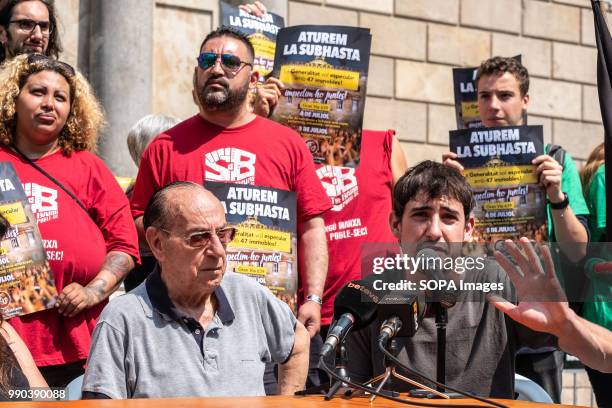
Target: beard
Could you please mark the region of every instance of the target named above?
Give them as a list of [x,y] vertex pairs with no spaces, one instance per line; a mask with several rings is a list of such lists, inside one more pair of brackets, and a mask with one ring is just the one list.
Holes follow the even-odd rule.
[[[219,83],[218,78],[210,78],[198,91],[198,98],[201,105],[206,109],[224,111],[231,110],[243,104],[249,91],[249,81],[244,81],[246,82],[236,89],[231,89],[227,80]],[[222,85],[222,88],[217,87],[213,88],[210,85],[211,81],[215,81],[215,85]]]
[[14,41],[13,36],[10,31],[7,31],[6,55],[11,58],[22,54],[26,54],[37,53],[46,54],[46,48],[44,43],[36,44],[25,44],[26,39],[23,39],[21,43],[17,43]]

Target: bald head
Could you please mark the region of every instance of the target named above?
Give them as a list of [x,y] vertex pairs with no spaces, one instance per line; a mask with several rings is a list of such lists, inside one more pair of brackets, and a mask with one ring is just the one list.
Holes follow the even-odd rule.
[[232,239],[222,232],[223,239],[218,235],[221,231],[225,231],[227,226],[224,209],[219,200],[201,185],[188,182],[175,182],[156,192],[151,199],[144,215],[145,236],[150,249],[158,263],[162,279],[167,287],[172,300],[181,303],[186,299],[208,297],[219,286],[222,280],[226,264],[225,245]]
[[143,221],[145,231],[151,226],[163,229],[167,229],[178,222],[185,220],[185,212],[187,205],[191,210],[195,206],[203,209],[208,208],[211,210],[219,210],[223,213],[223,207],[218,199],[209,191],[202,186],[193,182],[179,181],[170,184],[157,191],[151,198],[145,211]]

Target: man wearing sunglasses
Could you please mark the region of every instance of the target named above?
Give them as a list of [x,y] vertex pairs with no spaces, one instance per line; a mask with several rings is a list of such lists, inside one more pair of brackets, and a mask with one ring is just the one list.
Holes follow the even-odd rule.
[[144,152],[132,196],[132,211],[142,242],[144,242],[143,212],[150,198],[157,189],[175,181],[191,181],[202,184],[210,181],[271,187],[295,192],[297,204],[298,256],[300,277],[298,291],[302,302],[298,309],[298,318],[306,327],[312,337],[319,331],[323,288],[327,271],[327,251],[324,227],[321,214],[331,207],[330,201],[317,178],[311,156],[305,144],[295,131],[252,113],[247,95],[258,81],[258,73],[252,69],[254,50],[248,39],[242,34],[230,28],[221,27],[208,35],[201,44],[193,77],[193,96],[199,108],[199,113],[158,136]]
[[290,395],[303,388],[307,369],[309,336],[305,328],[293,315],[289,307],[256,281],[236,273],[224,275],[226,263],[225,247],[233,239],[234,229],[227,225],[223,207],[218,199],[199,184],[188,182],[177,182],[164,187],[153,195],[144,215],[147,242],[159,265],[139,287],[109,304],[102,313],[94,332],[83,388],[83,398],[154,398],[200,396],[249,396],[264,395],[262,377],[266,362],[280,362],[279,386],[281,394]]
[[8,0],[0,11],[0,41],[3,45],[0,52],[0,63],[7,59],[23,53],[40,53],[57,59],[62,49],[57,29],[57,21],[54,0]]

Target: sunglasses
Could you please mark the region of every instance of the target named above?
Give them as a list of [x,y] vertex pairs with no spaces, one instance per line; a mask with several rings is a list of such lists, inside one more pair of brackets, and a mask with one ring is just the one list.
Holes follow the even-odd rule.
[[13,20],[8,23],[12,24],[16,24],[21,31],[30,33],[35,30],[36,26],[40,27],[41,33],[44,35],[49,35],[52,31],[52,27],[50,21],[37,21],[29,19],[21,19],[17,20]]
[[243,64],[252,67],[252,64],[244,61],[241,61],[239,57],[231,54],[220,54],[209,52],[203,52],[197,57],[198,65],[201,69],[206,70],[216,64],[217,59],[220,59],[222,68],[226,71],[230,72],[235,73],[240,69]]
[[213,235],[216,235],[221,243],[225,245],[232,241],[236,232],[236,228],[232,227],[227,227],[214,231],[200,231],[189,234],[186,236],[182,236],[174,234],[170,231],[163,228],[156,227],[170,235],[174,235],[184,240],[191,248],[203,248],[209,245]]
[[28,64],[34,64],[39,63],[43,64],[48,65],[53,68],[58,67],[62,69],[67,72],[70,77],[75,76],[75,72],[74,68],[70,65],[64,62],[52,59],[42,54],[29,54],[27,60]]

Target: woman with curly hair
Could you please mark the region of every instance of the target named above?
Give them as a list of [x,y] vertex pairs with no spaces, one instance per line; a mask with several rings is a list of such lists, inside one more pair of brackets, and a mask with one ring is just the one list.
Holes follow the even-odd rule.
[[98,133],[104,121],[102,111],[87,81],[69,65],[40,54],[21,55],[5,63],[0,71],[0,160],[12,163],[29,199],[40,230],[59,295],[56,308],[11,319],[11,323],[30,350],[39,369],[50,386],[64,386],[84,372],[83,366],[88,355],[91,335],[97,319],[108,298],[138,260],[137,238],[127,199],[105,164],[94,153]]

